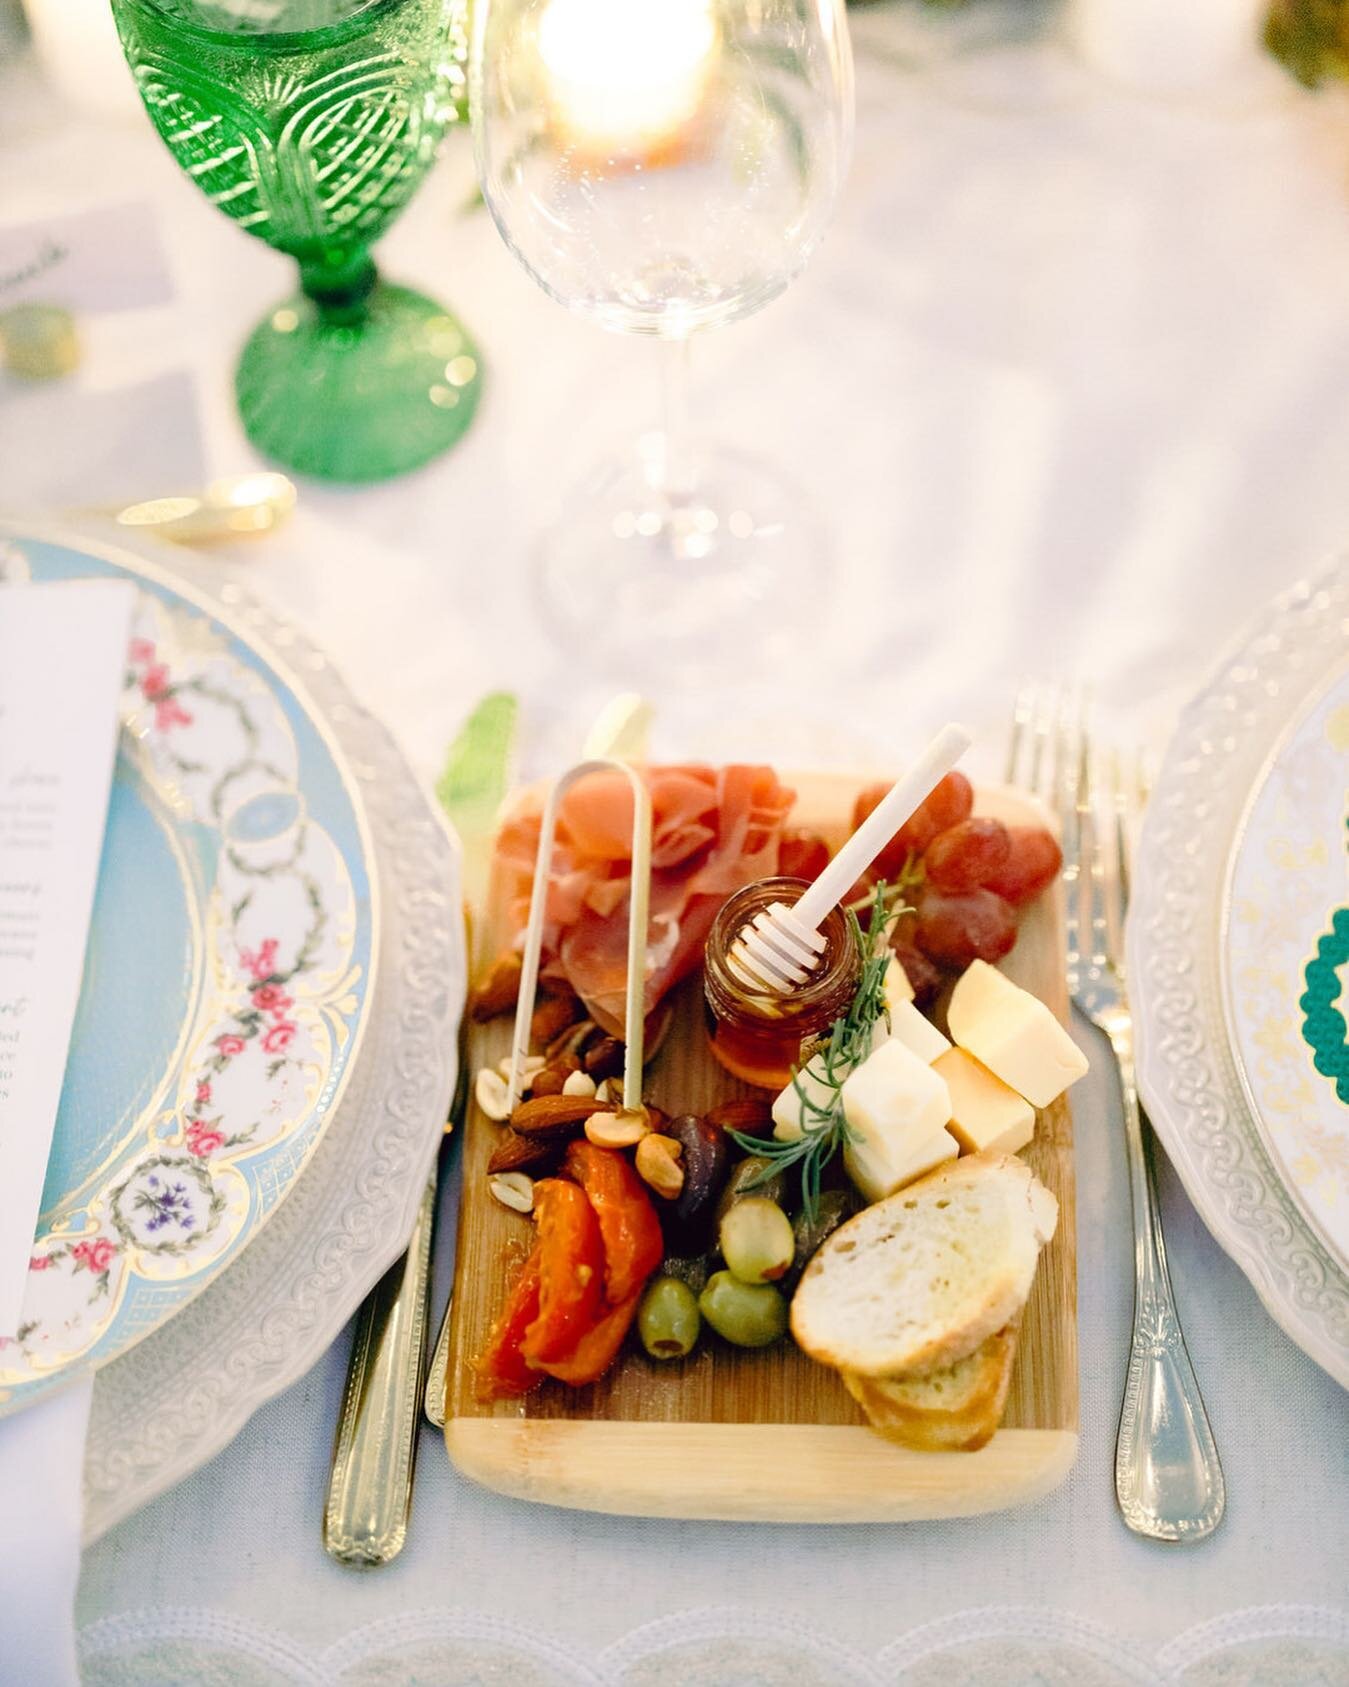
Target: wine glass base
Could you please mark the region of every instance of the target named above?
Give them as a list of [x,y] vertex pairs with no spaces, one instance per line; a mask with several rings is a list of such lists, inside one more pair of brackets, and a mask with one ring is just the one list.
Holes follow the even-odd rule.
[[790,664],[818,641],[830,574],[825,543],[813,510],[787,477],[752,457],[722,447],[699,450],[681,480],[689,491],[676,497],[663,490],[664,450],[661,436],[648,436],[632,454],[603,463],[570,498],[540,546],[538,574],[548,625],[569,647],[603,655],[604,664],[640,679],[717,677],[723,681],[764,677]]
[[454,445],[469,427],[479,398],[481,367],[477,349],[459,322],[442,306],[412,290],[378,280],[369,296],[365,318],[348,326],[323,320],[314,304],[302,294],[276,309],[256,328],[245,345],[236,373],[236,393],[247,437],[266,457],[296,472],[336,481],[364,482],[384,479],[415,469]]

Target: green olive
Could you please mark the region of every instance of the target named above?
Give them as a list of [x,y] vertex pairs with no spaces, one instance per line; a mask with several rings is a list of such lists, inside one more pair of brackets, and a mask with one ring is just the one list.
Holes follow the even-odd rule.
[[770,1284],[750,1285],[741,1281],[728,1270],[721,1270],[711,1277],[698,1302],[703,1318],[727,1341],[742,1347],[764,1347],[780,1339],[786,1331],[788,1320],[787,1303],[779,1291]]
[[735,1165],[723,1190],[716,1209],[716,1219],[718,1228],[729,1210],[740,1201],[750,1196],[761,1197],[782,1205],[786,1191],[786,1175],[767,1156],[749,1155]]
[[687,1284],[673,1276],[660,1276],[653,1280],[643,1296],[638,1315],[638,1331],[647,1353],[657,1360],[682,1358],[690,1352],[697,1342],[701,1323],[698,1301]]
[[774,1281],[787,1271],[795,1254],[795,1236],[791,1222],[777,1203],[753,1194],[735,1203],[723,1217],[719,1231],[720,1250],[727,1266],[743,1283],[754,1285]]

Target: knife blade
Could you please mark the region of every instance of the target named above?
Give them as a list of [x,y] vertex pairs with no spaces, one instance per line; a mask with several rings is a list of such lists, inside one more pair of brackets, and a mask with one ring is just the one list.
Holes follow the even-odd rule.
[[[414,1482],[420,1410],[424,1389],[431,1286],[431,1257],[439,1173],[462,1120],[468,1094],[461,1020],[459,1070],[445,1138],[419,1208],[407,1251],[369,1294],[358,1313],[335,1438],[323,1526],[324,1550],[343,1564],[371,1568],[397,1557],[406,1541]],[[471,922],[466,915],[485,895],[496,816],[513,780],[519,702],[512,694],[497,692],[480,700],[453,743],[435,792],[460,837],[462,886],[471,953]]]

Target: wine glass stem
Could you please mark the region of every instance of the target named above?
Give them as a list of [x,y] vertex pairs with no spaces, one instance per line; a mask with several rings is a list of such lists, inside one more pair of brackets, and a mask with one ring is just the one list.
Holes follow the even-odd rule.
[[302,290],[317,308],[323,324],[329,326],[351,326],[360,324],[367,316],[368,300],[377,280],[377,270],[367,248],[362,246],[351,249],[330,249],[314,260],[300,262]]
[[690,347],[688,335],[665,340],[662,350],[663,448],[662,459],[662,489],[671,504],[677,506],[687,501],[692,491],[693,471],[689,435],[689,377]]

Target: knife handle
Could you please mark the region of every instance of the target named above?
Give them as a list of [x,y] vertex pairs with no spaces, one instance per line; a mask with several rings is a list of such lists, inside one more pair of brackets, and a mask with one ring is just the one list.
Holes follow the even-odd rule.
[[356,1322],[344,1394],[338,1419],[323,1527],[324,1548],[337,1561],[357,1567],[375,1567],[394,1559],[405,1543],[411,1503],[426,1355],[431,1250],[437,1180],[434,1171],[422,1197],[407,1251],[367,1296]]

